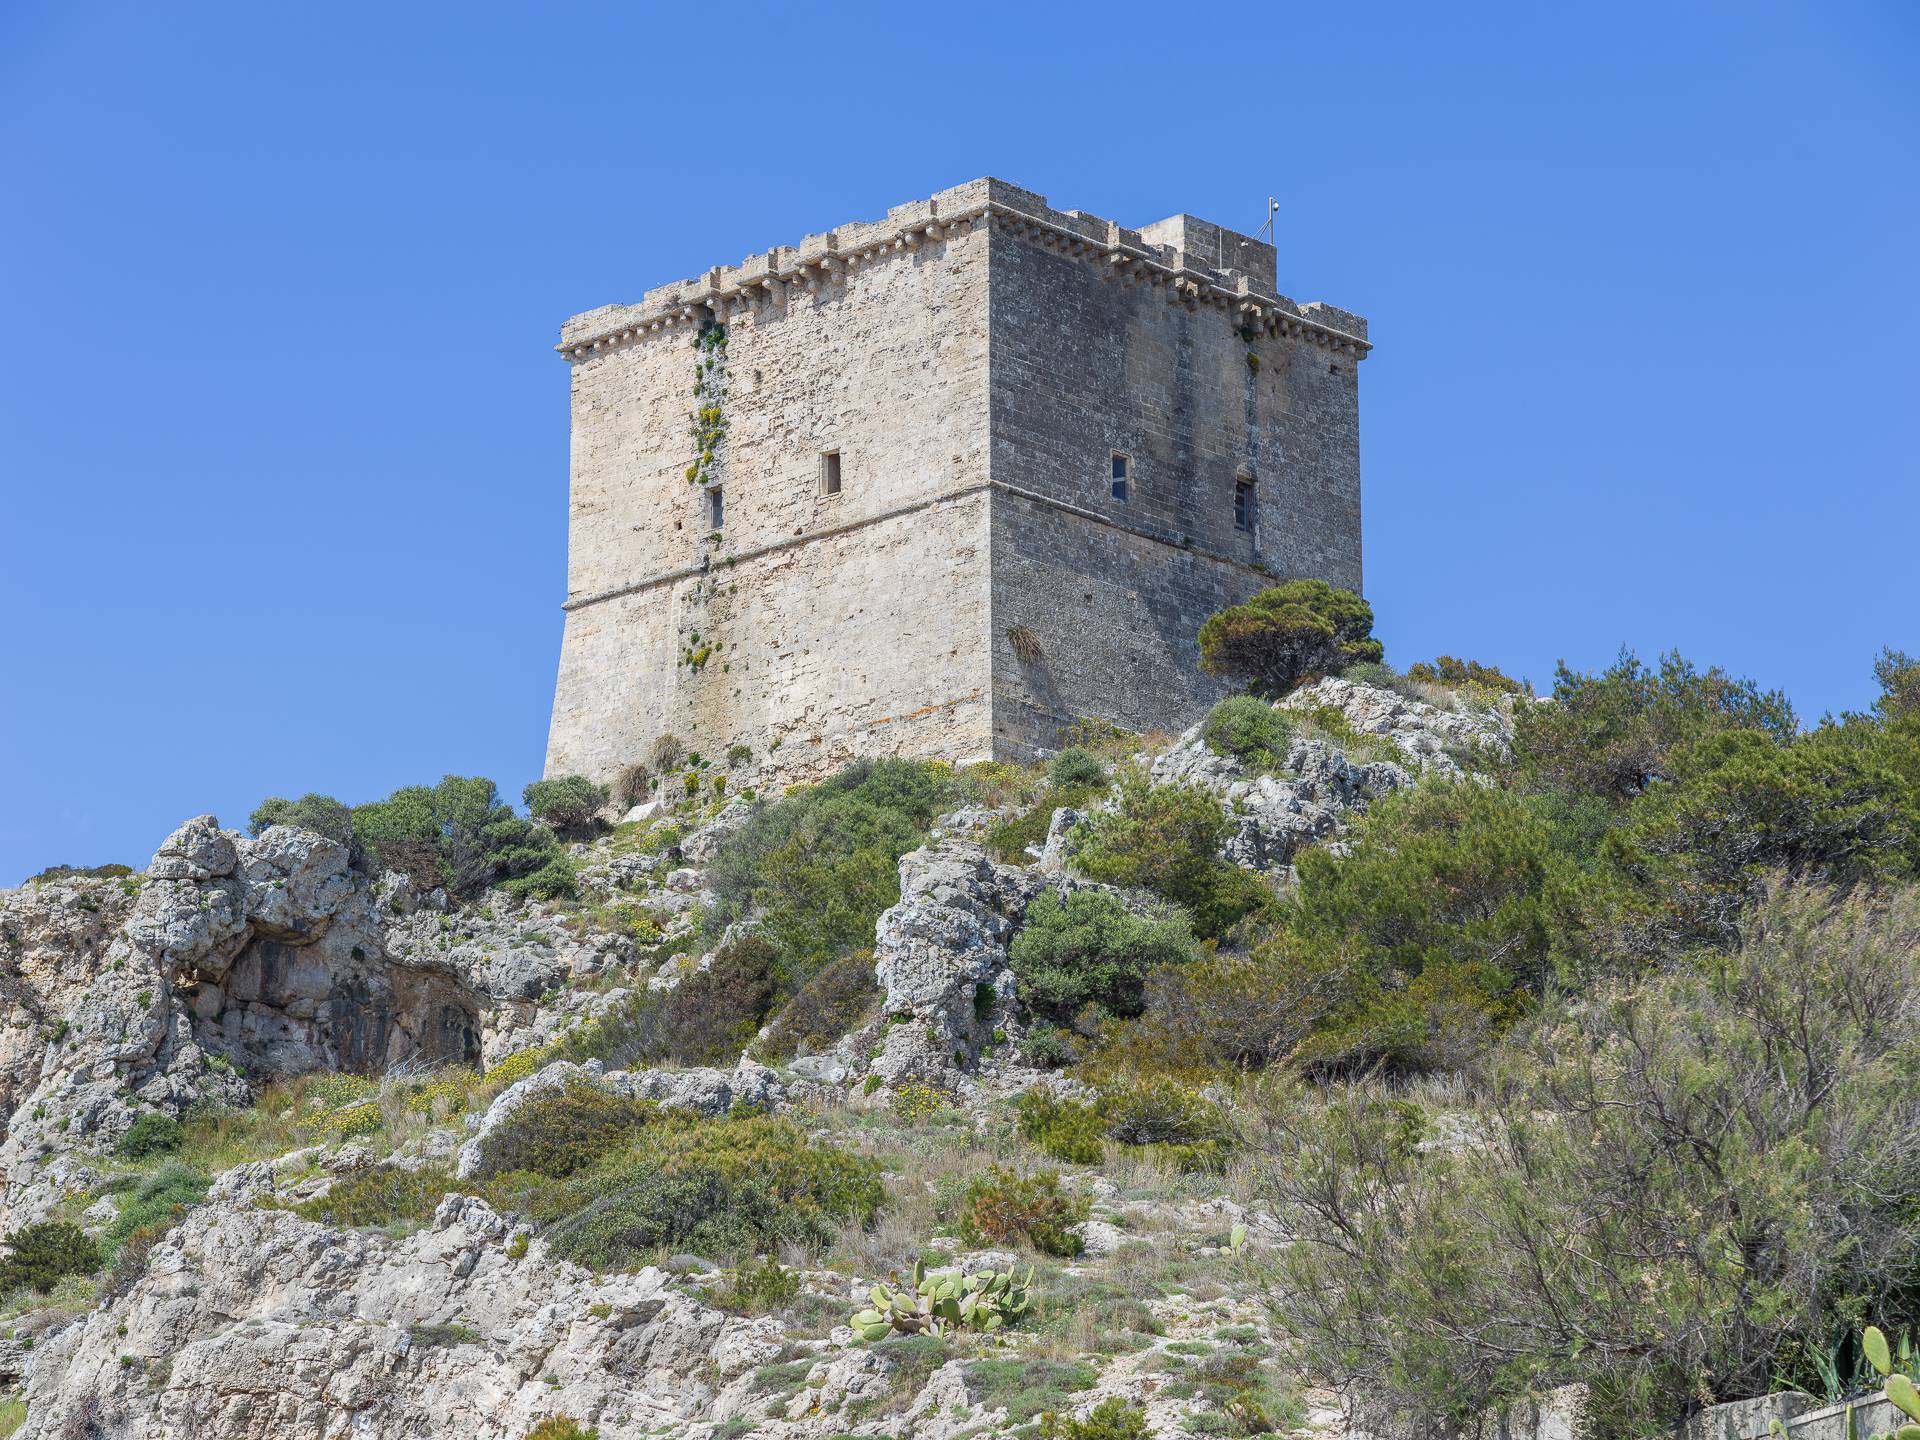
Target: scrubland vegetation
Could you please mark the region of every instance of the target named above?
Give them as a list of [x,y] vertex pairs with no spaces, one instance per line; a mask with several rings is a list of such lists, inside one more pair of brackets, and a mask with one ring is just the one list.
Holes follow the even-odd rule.
[[[559,1255],[598,1270],[634,1268],[688,1250],[726,1267],[717,1302],[820,1335],[849,1314],[805,1275],[937,1272],[955,1246],[1008,1248],[1036,1270],[1014,1348],[961,1324],[882,1340],[903,1398],[943,1360],[965,1358],[970,1393],[996,1397],[1022,1436],[1130,1440],[1148,1433],[1138,1412],[1116,1400],[1077,1420],[1057,1413],[1094,1381],[1087,1357],[1156,1347],[1156,1367],[1227,1435],[1295,1426],[1302,1384],[1346,1386],[1400,1428],[1470,1429],[1489,1409],[1573,1381],[1587,1386],[1596,1436],[1665,1435],[1701,1405],[1793,1385],[1835,1399],[1869,1378],[1853,1338],[1869,1318],[1898,1332],[1920,1322],[1920,662],[1888,651],[1872,709],[1803,725],[1782,694],[1672,656],[1556,675],[1545,698],[1491,667],[1446,656],[1399,674],[1382,664],[1364,601],[1295,584],[1215,618],[1200,638],[1210,667],[1249,684],[1205,718],[1204,742],[1254,774],[1285,776],[1295,741],[1320,738],[1362,759],[1392,758],[1392,742],[1355,734],[1343,716],[1271,704],[1305,676],[1341,672],[1429,704],[1511,714],[1512,745],[1378,798],[1279,877],[1220,858],[1236,818],[1213,792],[1152,782],[1137,738],[1090,725],[1046,767],[867,761],[758,807],[706,866],[705,965],[483,1075],[315,1077],[271,1088],[254,1108],[148,1123],[122,1142],[110,1186],[121,1216],[98,1243],[69,1226],[13,1235],[0,1282],[40,1290],[97,1276],[199,1200],[217,1169],[329,1139],[401,1150],[555,1057],[633,1067],[791,1060],[881,1018],[872,960],[876,919],[899,898],[898,863],[939,816],[968,804],[998,807],[988,852],[1024,864],[1060,807],[1083,811],[1069,865],[1096,888],[1035,898],[1008,950],[1024,1028],[1003,1056],[1070,1081],[970,1100],[925,1084],[859,1083],[790,1114],[698,1118],[581,1083],[541,1096],[489,1138],[480,1174],[464,1182],[437,1166],[369,1169],[292,1208],[331,1225],[422,1224],[449,1189],[481,1193]],[[252,820],[325,830],[366,860],[463,893],[570,899],[574,866],[561,839],[601,832],[607,792],[556,780],[528,790],[533,820],[514,815],[487,781],[451,778],[350,810],[323,797],[266,801]],[[1227,1272],[1266,1305],[1280,1341],[1166,1342],[1165,1302],[1204,1306]],[[1255,1244],[1229,1224],[1196,1234],[1192,1206],[1218,1197],[1273,1222]],[[665,746],[617,786],[628,802],[689,760]],[[1096,1265],[1083,1262],[1087,1220],[1140,1226]],[[647,845],[675,844],[693,800],[644,826]]]

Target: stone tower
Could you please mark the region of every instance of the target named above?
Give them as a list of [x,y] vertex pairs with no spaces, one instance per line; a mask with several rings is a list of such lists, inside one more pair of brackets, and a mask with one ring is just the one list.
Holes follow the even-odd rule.
[[667,731],[709,755],[743,742],[798,777],[870,754],[1026,759],[1053,747],[1074,718],[1095,716],[1134,730],[1184,728],[1221,692],[1197,667],[1196,631],[1206,615],[1284,577],[1311,576],[1357,590],[1362,580],[1356,365],[1369,351],[1366,322],[1348,311],[1278,295],[1272,246],[1183,214],[1133,231],[991,178],[892,209],[884,221],[844,226],[568,320],[558,350],[571,366],[572,428],[569,587],[546,771],[609,778]]

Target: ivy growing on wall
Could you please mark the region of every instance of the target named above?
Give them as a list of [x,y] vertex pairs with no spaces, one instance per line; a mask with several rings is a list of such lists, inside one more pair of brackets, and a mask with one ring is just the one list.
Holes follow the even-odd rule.
[[727,429],[724,405],[728,384],[727,353],[727,327],[722,323],[710,322],[702,328],[693,342],[696,354],[695,365],[694,408],[689,416],[694,459],[685,472],[688,482],[695,485],[710,482],[717,449]]

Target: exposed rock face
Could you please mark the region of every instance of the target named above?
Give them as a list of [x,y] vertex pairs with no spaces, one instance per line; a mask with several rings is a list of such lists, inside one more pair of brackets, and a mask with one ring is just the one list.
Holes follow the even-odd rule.
[[[1155,784],[1182,783],[1203,787],[1222,799],[1237,827],[1223,850],[1224,858],[1256,870],[1275,870],[1289,865],[1301,845],[1330,840],[1350,813],[1363,810],[1369,801],[1412,783],[1414,770],[1451,775],[1465,774],[1458,758],[1482,751],[1505,754],[1511,738],[1511,715],[1499,710],[1471,713],[1444,710],[1384,689],[1340,679],[1325,679],[1292,693],[1275,708],[1305,714],[1328,706],[1340,711],[1354,732],[1388,741],[1405,757],[1406,765],[1387,760],[1361,761],[1320,738],[1295,737],[1278,776],[1251,770],[1235,757],[1216,754],[1202,737],[1203,724],[1188,729],[1171,749],[1154,757],[1149,768]],[[1049,835],[1050,851],[1065,843]]]
[[[182,825],[160,848],[145,874],[128,881],[70,881],[13,891],[0,905],[0,1102],[10,1114],[0,1152],[0,1222],[10,1227],[44,1215],[63,1194],[91,1183],[85,1157],[105,1150],[146,1107],[178,1111],[203,1098],[245,1102],[250,1081],[322,1070],[382,1073],[398,1065],[478,1060],[489,1037],[501,1051],[523,1032],[534,1038],[535,1001],[573,976],[598,974],[610,957],[547,922],[536,908],[511,915],[497,901],[453,917],[439,891],[422,897],[403,876],[370,879],[349,869],[346,847],[311,832],[276,826],[249,840],[204,815]],[[582,995],[582,1007],[615,998]]]
[[1394,691],[1339,678],[1328,678],[1300,688],[1279,702],[1280,708],[1310,712],[1329,705],[1340,710],[1354,731],[1391,740],[1419,770],[1455,775],[1470,767],[1460,761],[1483,749],[1502,757],[1509,752],[1512,736],[1511,705],[1467,712],[1443,709],[1402,695]]
[[1154,758],[1149,771],[1155,784],[1190,784],[1209,790],[1222,801],[1237,828],[1221,850],[1225,859],[1255,870],[1272,870],[1289,865],[1300,846],[1329,838],[1349,813],[1365,808],[1367,801],[1410,783],[1408,771],[1392,762],[1358,762],[1321,740],[1294,739],[1281,776],[1251,771],[1235,757],[1216,754],[1205,742],[1198,725],[1185,733],[1172,749]]
[[773,1322],[730,1319],[678,1290],[657,1268],[600,1279],[534,1251],[517,1261],[508,1255],[509,1224],[478,1199],[448,1195],[430,1228],[399,1242],[307,1222],[287,1212],[218,1200],[198,1209],[151,1252],[147,1271],[130,1294],[48,1341],[31,1368],[24,1439],[75,1434],[206,1437],[210,1440],[321,1440],[325,1437],[464,1435],[486,1440],[517,1440],[544,1416],[566,1413],[599,1425],[606,1440],[645,1434],[710,1404],[717,1386],[773,1357],[780,1345]]

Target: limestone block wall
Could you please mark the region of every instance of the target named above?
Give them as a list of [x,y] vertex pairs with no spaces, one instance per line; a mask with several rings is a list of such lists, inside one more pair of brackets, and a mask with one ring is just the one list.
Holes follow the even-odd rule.
[[[1196,631],[1207,615],[1284,576],[1312,576],[1357,589],[1361,580],[1356,354],[1332,350],[1317,331],[1292,333],[1215,296],[1210,304],[1169,275],[1137,264],[1091,263],[1070,237],[1014,218],[995,226],[992,237],[993,576],[996,751],[1012,759],[1057,746],[1060,729],[1078,716],[1100,716],[1133,729],[1182,729],[1224,690],[1199,672]],[[1144,244],[1160,233],[1245,264],[1271,285],[1272,247],[1186,216],[1138,232]],[[1038,637],[1040,658],[1022,659],[1005,637],[1017,625]],[[1238,526],[1234,491],[1244,481],[1254,486],[1252,525]],[[1114,497],[1112,458],[1127,456],[1127,495]],[[1341,314],[1341,328],[1364,338],[1364,322]]]
[[[739,740],[765,754],[777,740],[783,769],[812,772],[876,750],[968,760],[988,754],[987,553],[987,285],[985,225],[962,224],[937,237],[861,255],[850,248],[812,283],[745,283],[699,313],[574,363],[569,606],[546,769],[610,777],[668,732],[709,754]],[[698,485],[685,478],[696,447],[689,413],[717,398],[725,430]],[[696,364],[719,353],[725,377],[696,395]],[[710,316],[727,327],[723,353],[693,343]],[[839,494],[824,493],[825,454],[839,455]],[[713,486],[723,495],[724,524],[711,527]],[[767,265],[746,264],[750,277],[787,262],[776,251]]]

